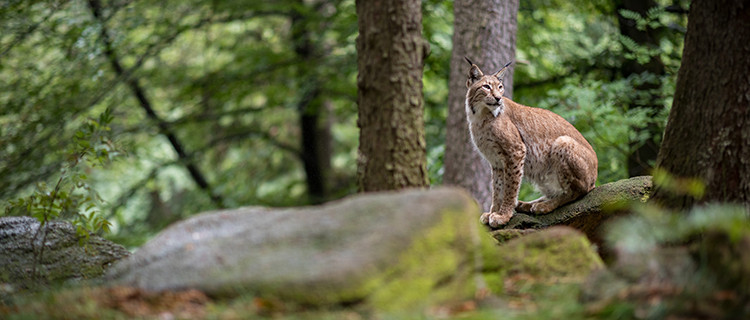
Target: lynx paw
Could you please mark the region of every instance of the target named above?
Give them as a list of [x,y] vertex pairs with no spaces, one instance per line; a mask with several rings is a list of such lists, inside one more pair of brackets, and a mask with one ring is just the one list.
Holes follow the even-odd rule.
[[507,224],[513,215],[513,212],[501,214],[496,212],[485,212],[480,217],[480,222],[494,228]]

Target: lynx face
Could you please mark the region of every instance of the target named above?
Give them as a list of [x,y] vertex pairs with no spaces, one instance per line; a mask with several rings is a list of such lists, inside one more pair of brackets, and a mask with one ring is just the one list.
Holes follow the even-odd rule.
[[468,105],[472,114],[477,114],[483,110],[477,110],[477,107],[488,109],[496,118],[504,109],[503,101],[504,88],[501,76],[507,68],[505,68],[493,75],[484,75],[479,68],[473,65],[470,71],[467,82],[468,92]]

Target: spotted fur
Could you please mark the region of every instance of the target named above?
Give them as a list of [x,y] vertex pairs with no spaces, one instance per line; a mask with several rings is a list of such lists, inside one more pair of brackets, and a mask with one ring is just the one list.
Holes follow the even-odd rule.
[[[591,146],[575,127],[558,115],[548,110],[521,105],[503,96],[504,91],[502,76],[508,66],[492,75],[486,75],[472,62],[467,82],[466,110],[472,141],[492,168],[492,205],[490,211],[481,215],[480,221],[495,228],[508,223],[515,211],[537,214],[545,214],[584,195],[594,188],[597,175],[598,160],[596,154]],[[542,197],[530,202],[517,201],[518,194],[522,178],[534,184],[542,193]]]

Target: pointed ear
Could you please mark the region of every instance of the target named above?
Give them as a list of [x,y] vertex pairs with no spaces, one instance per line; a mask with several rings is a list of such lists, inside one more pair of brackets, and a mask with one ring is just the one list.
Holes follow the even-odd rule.
[[472,63],[466,56],[465,58],[471,65],[471,67],[468,74],[467,87],[469,87],[475,82],[483,77],[484,75],[483,73],[476,64]]
[[505,73],[508,69],[508,68],[512,63],[512,61],[510,61],[500,70],[496,73],[493,75],[496,77],[501,80],[502,80],[503,77]]

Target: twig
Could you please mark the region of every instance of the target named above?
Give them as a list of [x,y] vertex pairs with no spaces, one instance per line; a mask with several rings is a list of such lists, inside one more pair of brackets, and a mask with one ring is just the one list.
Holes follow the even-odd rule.
[[37,267],[41,262],[42,257],[44,252],[45,245],[48,232],[48,226],[49,214],[51,211],[58,194],[61,184],[64,179],[66,171],[68,170],[64,170],[61,174],[51,195],[50,201],[48,205],[45,209],[43,213],[43,219],[39,227],[34,235],[31,240],[32,248],[32,252],[36,252],[35,244],[35,240],[38,236],[40,231],[44,228],[44,230],[41,243],[41,247],[38,254],[32,267],[32,277],[38,280]]

